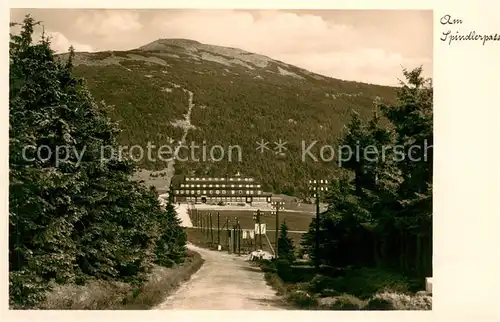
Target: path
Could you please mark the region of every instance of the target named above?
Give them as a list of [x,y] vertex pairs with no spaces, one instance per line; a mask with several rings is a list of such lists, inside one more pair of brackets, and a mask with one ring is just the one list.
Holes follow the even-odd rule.
[[175,204],[175,206],[174,207],[178,217],[181,221],[181,227],[189,227],[187,228],[193,227],[192,221],[191,221],[188,210],[188,205],[186,204]]
[[167,168],[165,169],[166,187],[167,191],[169,189],[172,179],[175,173],[175,164],[176,158],[180,150],[181,146],[185,144],[186,138],[188,134],[189,130],[193,128],[193,126],[191,123],[191,116],[192,110],[195,105],[193,102],[194,95],[192,91],[182,88],[178,84],[170,83],[176,88],[181,88],[182,91],[188,94],[188,99],[187,106],[188,104],[187,113],[183,115],[184,119],[172,123],[173,126],[182,128],[183,134],[177,145],[174,149],[174,155],[172,159],[168,161]]
[[164,302],[155,308],[159,310],[174,309],[205,310],[282,310],[277,303],[279,299],[272,288],[266,284],[263,272],[258,268],[245,261],[246,257],[233,255],[227,253],[207,250],[188,244],[189,248],[199,253],[205,261],[202,267],[172,295],[167,298]]

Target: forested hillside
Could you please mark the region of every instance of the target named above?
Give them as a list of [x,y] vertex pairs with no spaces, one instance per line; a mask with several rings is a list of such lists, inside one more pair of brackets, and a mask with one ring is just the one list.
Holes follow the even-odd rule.
[[[198,174],[221,175],[239,172],[260,178],[268,191],[296,194],[307,189],[306,182],[313,176],[331,175],[338,169],[335,161],[302,160],[302,144],[308,146],[314,141],[318,141],[312,150],[317,156],[321,145],[335,143],[353,110],[363,119],[370,117],[377,99],[391,104],[395,97],[395,88],[339,80],[315,74],[267,57],[237,49],[207,45],[184,39],[162,39],[134,50],[93,53],[77,53],[74,60],[76,74],[85,78],[90,91],[98,100],[114,106],[111,116],[123,130],[118,137],[120,144],[130,147],[137,144],[146,149],[148,142],[157,146],[170,144],[170,139],[180,140],[185,126],[189,127],[185,144],[205,145],[209,148],[219,144],[226,150],[226,156],[220,161],[211,162],[210,158],[183,162],[176,162],[176,172],[182,174],[193,172]],[[163,170],[167,165],[159,159],[152,160],[145,157],[139,161],[141,166],[148,169]],[[233,155],[233,160],[228,160],[227,151],[229,146],[236,145],[242,148],[241,163]],[[193,93],[193,106],[189,120],[184,120],[188,110],[189,91]],[[263,153],[256,150],[259,140],[269,141],[268,149]],[[287,144],[283,155],[273,148],[280,139]]]

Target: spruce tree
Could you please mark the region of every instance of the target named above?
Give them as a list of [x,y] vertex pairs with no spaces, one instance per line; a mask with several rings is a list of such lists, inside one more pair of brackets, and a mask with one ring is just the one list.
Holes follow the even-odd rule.
[[[367,158],[361,153],[359,157],[354,157],[342,163],[342,168],[346,170],[346,175],[333,180],[327,202],[329,206],[327,211],[321,215],[320,253],[316,254],[314,245],[315,235],[315,219],[311,225],[309,231],[303,237],[302,244],[311,254],[332,265],[346,266],[351,265],[371,265],[375,264],[398,268],[403,271],[420,276],[427,276],[431,275],[432,245],[432,99],[433,94],[432,83],[421,76],[422,68],[417,68],[411,71],[403,70],[405,81],[401,83],[396,101],[392,105],[378,103],[375,111],[382,110],[382,116],[376,112],[368,122],[364,121],[355,113],[352,118],[338,144],[354,147],[359,144],[362,153],[365,146],[374,146],[376,151]],[[342,155],[343,160],[348,156]]]
[[170,267],[183,261],[186,255],[187,247],[186,249],[187,236],[185,230],[180,226],[181,221],[175,210],[173,202],[173,190],[169,189],[169,197],[165,211],[163,211],[158,219],[159,225],[159,240],[157,241],[156,252],[156,263],[166,267]]
[[[75,54],[72,48],[66,63],[50,49],[50,40],[44,34],[38,43],[33,38],[34,28],[38,23],[30,16],[26,16],[21,26],[21,33],[10,38],[9,111],[9,180],[9,254],[10,304],[17,307],[32,307],[41,300],[50,280],[60,283],[84,283],[87,278],[114,279],[129,281],[142,279],[158,258],[157,243],[159,234],[177,225],[174,220],[164,222],[165,212],[160,208],[156,191],[129,179],[135,170],[135,164],[125,155],[119,157],[116,153],[109,158],[102,154],[104,149],[118,151],[117,136],[119,129],[107,116],[110,106],[96,103],[82,80],[72,74],[72,61]],[[186,242],[181,233],[165,242],[177,249]],[[174,261],[181,261],[182,252],[170,253]]]
[[288,235],[288,228],[286,224],[286,222],[283,222],[281,226],[280,235],[278,241],[278,259],[282,259],[287,261],[292,262],[295,260],[295,248],[291,239]]

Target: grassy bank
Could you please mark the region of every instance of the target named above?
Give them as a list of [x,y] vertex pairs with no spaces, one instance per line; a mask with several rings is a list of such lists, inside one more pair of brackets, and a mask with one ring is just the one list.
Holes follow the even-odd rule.
[[167,295],[173,291],[184,281],[190,278],[203,264],[203,260],[199,254],[188,250],[188,256],[183,264],[170,268],[156,266],[149,275],[147,281],[140,285],[133,285],[125,283],[111,282],[99,280],[90,281],[84,285],[77,285],[73,284],[63,285],[55,285],[47,295],[46,300],[37,308],[42,309],[98,310],[107,310],[111,309],[120,310],[147,310],[161,303]]
[[361,268],[338,269],[329,267],[321,267],[317,274],[314,268],[306,263],[292,265],[282,260],[276,261],[263,261],[258,264],[264,272],[266,280],[284,300],[289,306],[295,309],[312,310],[430,310],[432,306],[432,299],[431,295],[418,290],[418,282],[407,278],[395,272],[381,269]]

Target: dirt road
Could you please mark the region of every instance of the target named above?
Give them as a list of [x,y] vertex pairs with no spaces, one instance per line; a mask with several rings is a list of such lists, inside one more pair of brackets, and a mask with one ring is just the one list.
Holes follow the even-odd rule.
[[217,310],[283,310],[279,305],[279,300],[272,288],[266,284],[263,273],[257,268],[245,261],[245,256],[238,257],[224,252],[209,251],[189,244],[189,248],[199,253],[205,261],[202,267],[172,295],[167,298],[164,302],[155,308],[159,310],[174,309]]

